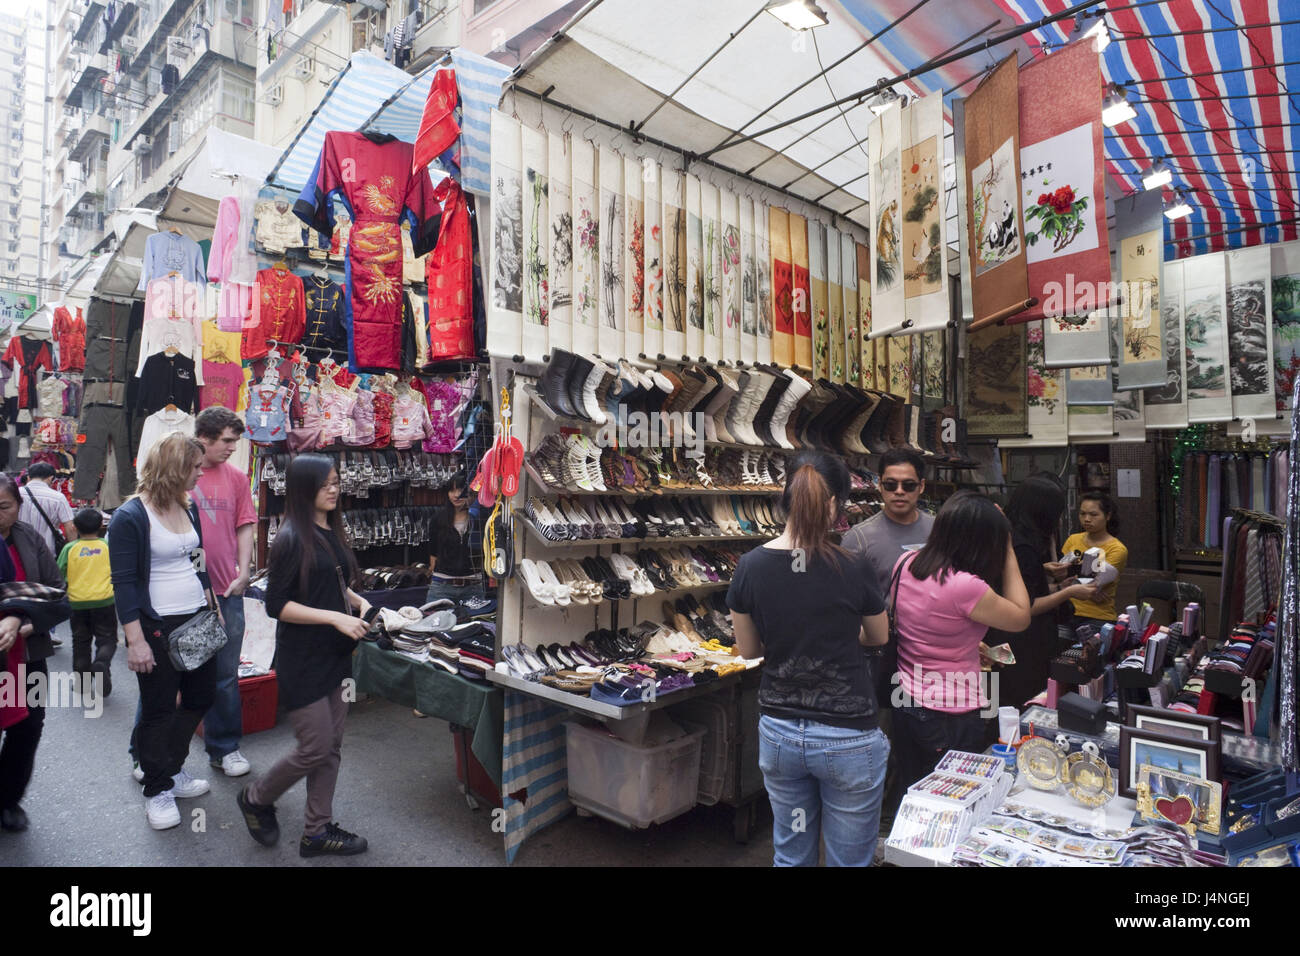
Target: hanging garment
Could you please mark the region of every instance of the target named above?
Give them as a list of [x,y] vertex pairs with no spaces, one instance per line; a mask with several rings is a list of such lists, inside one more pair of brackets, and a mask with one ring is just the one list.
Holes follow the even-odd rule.
[[298,344],[304,335],[306,318],[304,288],[301,278],[287,270],[272,268],[258,272],[253,314],[253,325],[244,332],[242,354],[244,359],[258,359],[268,354],[272,341],[288,344]]
[[455,73],[453,69],[439,69],[435,73],[424,107],[419,130],[415,143],[413,161],[415,168],[424,169],[445,151],[455,144],[460,135],[460,128],[455,115],[459,97]]
[[394,448],[407,449],[431,435],[433,430],[429,412],[424,402],[413,396],[409,395],[395,398],[393,405],[391,438]]
[[78,306],[75,319],[66,307],[61,306],[55,310],[52,331],[57,345],[59,360],[59,370],[64,371],[81,371],[85,368],[86,323]]
[[[235,259],[241,243],[241,225],[242,220],[239,198],[233,195],[228,195],[221,200],[213,233],[212,245],[209,256],[207,276],[210,281],[221,282],[232,280],[235,267]],[[242,238],[246,241],[246,234]]]
[[54,370],[48,343],[42,340],[16,335],[11,337],[9,344],[0,360],[11,367],[16,377],[16,387],[17,409],[33,409],[37,404],[38,398],[36,388],[36,372],[41,369],[48,371]]
[[412,146],[389,136],[336,131],[326,133],[324,145],[312,176],[293,208],[301,219],[322,234],[331,233],[335,207],[329,197],[338,194],[348,209],[353,224],[348,243],[345,286],[350,370],[399,368],[402,312],[402,251],[399,222],[404,219],[410,223],[414,255],[421,256],[433,248],[438,238],[441,216],[426,169],[412,173]]
[[257,444],[270,444],[287,438],[287,421],[290,398],[290,390],[286,387],[264,382],[250,387],[249,406],[245,418],[250,441]]
[[282,253],[291,248],[302,248],[305,244],[302,223],[295,217],[293,206],[285,200],[266,199],[257,202],[254,209],[254,214],[256,222],[255,233],[256,242],[269,252]]
[[148,357],[143,366],[137,394],[136,409],[150,415],[170,403],[187,412],[194,408],[197,395],[195,361],[188,356],[179,353],[172,355],[160,352]]
[[[136,376],[140,375],[149,356],[165,350],[173,350],[189,357],[197,363],[201,358],[202,349],[201,288],[178,277],[165,277],[151,281],[147,287],[145,303],[145,313]],[[196,382],[202,385],[201,375]]]
[[223,331],[215,321],[209,320],[201,323],[202,359],[211,362],[231,362],[238,364],[242,358],[242,335],[238,332]]
[[443,214],[442,236],[428,257],[426,269],[429,341],[427,363],[474,357],[474,316],[472,304],[473,274],[473,254],[469,210],[463,192],[456,181],[447,177],[438,186],[434,197],[442,204]]
[[382,448],[388,446],[391,440],[394,400],[393,396],[386,392],[376,392],[373,399],[375,428],[375,437],[371,448]]
[[202,364],[204,381],[199,391],[199,409],[215,406],[222,406],[233,411],[241,411],[241,399],[244,383],[244,370],[239,364],[227,362],[214,362],[205,360]]
[[330,390],[321,393],[322,425],[320,440],[322,447],[330,444],[345,437],[351,427],[351,416],[357,400],[355,392]]
[[427,255],[417,257],[414,254],[408,225],[402,224],[401,237],[403,249],[403,280],[408,283],[425,281],[425,267]]
[[407,296],[414,322],[415,360],[415,367],[417,371],[429,364],[429,336],[428,313],[424,298],[413,292],[408,292]]
[[167,64],[162,68],[161,79],[162,90],[164,94],[171,94],[179,81],[179,72],[176,66],[171,64]]
[[66,414],[65,394],[68,384],[63,380],[54,376],[49,376],[37,385],[37,393],[38,397],[35,414],[36,418],[54,418]]
[[192,436],[194,428],[194,417],[179,409],[163,409],[148,416],[142,426],[140,442],[136,458],[136,470],[143,468],[150,452],[157,443],[171,433],[178,432]]
[[175,273],[184,280],[206,286],[206,273],[202,249],[196,241],[177,232],[168,231],[153,234],[146,241],[140,278],[136,291],[145,291],[152,280]]
[[354,393],[355,403],[352,408],[348,427],[342,438],[344,444],[351,446],[361,447],[371,444],[375,438],[373,393],[366,389],[360,389]]
[[306,323],[302,344],[310,348],[333,348],[345,345],[347,336],[344,321],[344,297],[341,288],[327,278],[311,275],[304,283]]

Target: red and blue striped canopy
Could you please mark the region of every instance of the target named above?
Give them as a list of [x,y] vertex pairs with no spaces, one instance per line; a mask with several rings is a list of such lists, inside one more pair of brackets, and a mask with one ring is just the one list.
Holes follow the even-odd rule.
[[[1166,258],[1298,238],[1297,216],[1296,141],[1300,119],[1300,7],[1292,0],[1157,0],[1145,3],[1110,0],[1092,9],[1104,10],[1112,39],[1102,55],[1102,72],[1109,81],[1125,85],[1138,117],[1105,132],[1108,170],[1123,189],[1141,190],[1141,170],[1163,156],[1174,169],[1173,186],[1191,190],[1192,216],[1166,223]],[[1033,22],[1072,6],[1068,0],[994,0],[1018,25]],[[1050,55],[1050,48],[1065,43],[1075,23],[1068,17],[1031,32],[1024,38],[1037,55]]]

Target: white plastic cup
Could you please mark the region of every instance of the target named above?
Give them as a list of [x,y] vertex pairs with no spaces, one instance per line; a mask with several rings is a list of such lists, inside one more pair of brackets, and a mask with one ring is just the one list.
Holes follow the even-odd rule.
[[1004,706],[998,708],[999,741],[1013,745],[1019,741],[1020,714],[1016,707]]

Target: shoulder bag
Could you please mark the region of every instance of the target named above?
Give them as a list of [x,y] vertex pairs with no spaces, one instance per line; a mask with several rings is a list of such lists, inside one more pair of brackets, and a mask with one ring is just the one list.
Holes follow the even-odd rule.
[[35,494],[29,488],[25,488],[28,500],[33,504],[52,534],[54,542],[54,556],[57,558],[62,549],[67,544],[66,538],[62,530],[56,525],[51,520],[40,505]]
[[[195,614],[171,632],[168,638],[168,656],[173,666],[179,671],[190,672],[199,668],[214,656],[229,640],[211,588],[204,588],[204,594],[208,606]],[[202,582],[199,571],[203,557],[201,544],[197,552],[191,555],[196,576]],[[195,518],[192,513],[186,512],[193,523]]]
[[896,605],[901,573],[905,565],[909,563],[905,555],[893,572],[887,600],[888,630],[888,640],[885,645],[875,648],[869,659],[878,708],[883,710],[892,706],[892,695],[893,677],[897,669],[897,657],[899,641],[898,614]]

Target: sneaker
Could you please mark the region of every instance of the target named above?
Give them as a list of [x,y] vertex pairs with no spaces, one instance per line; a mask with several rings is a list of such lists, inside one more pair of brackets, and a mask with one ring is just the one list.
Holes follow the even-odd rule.
[[321,834],[313,837],[303,835],[300,842],[299,851],[301,857],[311,857],[323,855],[355,855],[366,851],[368,845],[364,838],[344,830],[335,823],[329,823]]
[[260,845],[271,847],[277,842],[280,834],[274,805],[261,805],[252,803],[247,796],[248,787],[243,787],[237,797],[237,803],[241,811],[250,834]]
[[213,768],[220,769],[226,776],[236,777],[248,774],[251,769],[251,763],[237,750],[226,755],[218,760],[214,759],[210,760],[210,764]]
[[131,773],[134,780],[138,783],[142,782],[144,777],[144,771],[137,760],[133,760]]
[[177,798],[191,798],[200,796],[209,792],[210,788],[208,781],[204,779],[194,778],[182,769],[173,776],[173,785],[171,791],[172,795]]
[[181,816],[172,791],[165,791],[155,796],[146,798],[145,805],[148,820],[152,828],[160,830],[178,826],[181,822]]

